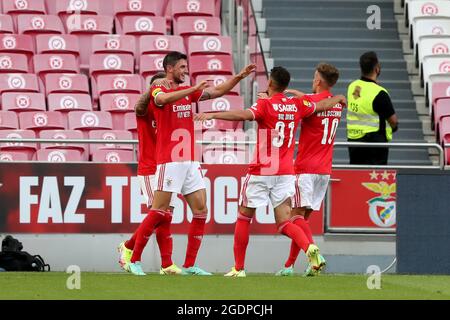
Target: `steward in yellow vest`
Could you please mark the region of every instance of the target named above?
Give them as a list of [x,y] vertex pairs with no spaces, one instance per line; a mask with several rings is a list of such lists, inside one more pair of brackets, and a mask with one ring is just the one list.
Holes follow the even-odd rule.
[[[360,57],[360,63],[362,78],[349,84],[347,95],[348,102],[347,119],[347,135],[348,141],[363,142],[388,142],[392,140],[392,133],[396,131],[398,127],[398,122],[397,117],[387,90],[378,84],[376,81],[380,73],[380,66],[375,52],[367,52]],[[371,147],[373,148],[349,147],[350,164],[374,164],[383,165],[387,164],[388,156],[388,148]]]

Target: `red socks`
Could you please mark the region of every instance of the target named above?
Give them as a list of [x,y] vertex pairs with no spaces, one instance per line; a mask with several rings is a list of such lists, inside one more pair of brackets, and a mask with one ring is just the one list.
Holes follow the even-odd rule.
[[[296,215],[290,219],[290,221],[301,228],[310,243],[314,243],[312,236],[312,233],[308,221],[303,218],[305,217],[298,215]],[[300,250],[300,248],[296,245],[295,241],[292,241],[291,244],[290,253],[288,258],[285,264],[285,267],[289,267],[293,265],[295,262],[299,254]]]
[[172,212],[167,211],[164,218],[158,226],[156,230],[156,239],[160,250],[161,260],[161,264],[162,268],[167,268],[173,264],[172,260],[173,240],[171,234],[171,230],[170,230],[172,218]]
[[289,220],[282,223],[278,226],[278,231],[292,239],[298,247],[299,247],[306,252],[310,243],[308,239],[301,228],[293,223]]
[[235,268],[237,270],[243,270],[245,261],[246,250],[248,245],[249,239],[249,229],[252,218],[246,216],[241,213],[238,213],[238,217],[236,222],[234,236],[234,246]]
[[167,212],[160,210],[154,210],[150,209],[148,214],[139,227],[136,232],[135,241],[133,249],[133,253],[131,259],[132,264],[137,261],[141,261],[141,256],[144,249],[150,237],[154,230],[165,217]]
[[188,268],[194,266],[198,251],[200,247],[204,233],[204,229],[207,216],[207,212],[202,214],[198,214],[194,216],[190,225],[188,236],[188,241],[185,262],[183,266],[184,268]]

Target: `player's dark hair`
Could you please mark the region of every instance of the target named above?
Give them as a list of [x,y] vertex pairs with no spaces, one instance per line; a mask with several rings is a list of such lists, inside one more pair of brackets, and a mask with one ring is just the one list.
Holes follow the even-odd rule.
[[379,63],[378,58],[376,53],[372,51],[370,51],[365,53],[360,56],[360,62],[359,60],[362,75],[370,75],[378,64]]
[[180,52],[174,51],[169,53],[164,57],[163,62],[163,67],[166,72],[167,70],[167,66],[175,66],[179,60],[183,60],[181,59],[187,60],[187,56]]
[[162,79],[166,77],[166,73],[162,72],[160,72],[156,74],[151,78],[150,83],[150,85],[153,84],[154,81],[158,79]]
[[339,70],[334,66],[328,63],[324,63],[322,62],[317,65],[316,69],[320,75],[326,82],[329,87],[331,87],[335,85],[339,77]]
[[271,70],[270,77],[275,85],[277,90],[281,92],[285,90],[289,85],[290,81],[290,74],[288,70],[283,67],[279,66],[275,67]]

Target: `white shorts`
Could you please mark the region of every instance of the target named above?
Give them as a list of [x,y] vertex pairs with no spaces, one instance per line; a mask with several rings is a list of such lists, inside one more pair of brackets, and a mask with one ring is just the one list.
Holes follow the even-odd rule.
[[269,200],[274,208],[275,208],[281,204],[287,199],[292,197],[295,194],[294,185],[295,176],[291,175],[267,176],[252,175],[247,174],[241,189],[240,199],[239,202],[242,207],[255,208],[269,205]]
[[[138,175],[138,179],[140,184],[141,191],[143,195],[145,198],[148,209],[152,206],[153,198],[153,193],[155,189],[156,185],[156,180],[155,175],[145,176]],[[178,195],[174,193],[172,196],[170,203],[170,207],[174,207],[174,203],[175,199]]]
[[201,189],[205,189],[206,187],[201,169],[200,163],[197,161],[186,161],[182,162],[173,162],[157,165],[156,177],[157,181],[156,189],[154,190],[176,193],[181,193],[182,195],[186,195],[192,193]]
[[322,202],[325,196],[330,178],[330,175],[310,174],[297,174],[295,180],[295,195],[292,200],[292,208],[305,207],[309,207],[314,210],[319,210]]

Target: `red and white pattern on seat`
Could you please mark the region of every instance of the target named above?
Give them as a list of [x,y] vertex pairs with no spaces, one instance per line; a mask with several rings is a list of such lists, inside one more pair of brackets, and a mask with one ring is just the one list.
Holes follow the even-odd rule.
[[204,163],[209,164],[245,164],[249,163],[248,151],[244,150],[232,150],[234,151],[228,150],[205,150],[203,153],[203,159]]
[[243,128],[243,122],[238,122],[221,120],[211,119],[213,120],[209,120],[202,122],[202,130],[242,130]]
[[197,55],[204,55],[213,54],[218,55],[222,54],[227,55],[232,55],[232,42],[231,37],[225,36],[190,36],[188,42],[188,50],[190,56]]
[[95,93],[99,96],[108,93],[134,93],[138,94],[142,93],[142,76],[135,74],[118,74],[114,75],[99,75],[96,82],[96,89]]
[[[143,77],[147,80],[147,78],[152,76],[159,72],[164,72],[163,63],[163,62],[165,55],[163,54],[150,54],[146,55],[142,55],[140,58],[140,64],[139,71],[142,76]],[[148,83],[146,80],[145,82]]]
[[210,1],[200,0],[170,0],[171,15],[173,18],[175,20],[183,16],[208,16],[213,17],[215,14],[215,2],[211,0]]
[[199,112],[215,112],[235,110],[244,110],[244,104],[243,97],[239,96],[230,96],[226,95],[228,96],[223,96],[212,100],[202,101],[198,103],[198,108]]
[[233,60],[231,56],[225,55],[201,55],[190,57],[189,62],[190,77],[194,79],[194,83],[198,75],[210,74],[217,75],[215,74],[233,75]]
[[18,34],[29,34],[35,37],[38,34],[63,34],[65,31],[62,23],[59,17],[55,15],[30,15],[19,15],[17,19],[18,29]]
[[2,52],[0,55],[0,73],[26,73],[30,72],[29,66],[28,59],[26,54],[14,53],[10,53]]
[[83,110],[88,111],[92,111],[93,108],[91,98],[89,94],[81,93],[53,93],[48,95],[48,107],[49,111],[58,111],[64,113],[75,111],[81,111]]
[[25,54],[29,60],[33,56],[34,52],[33,40],[31,36],[22,34],[21,35],[17,34],[0,34],[0,53],[6,52],[10,53],[14,53]]
[[128,35],[120,35],[113,34],[109,35],[94,35],[92,38],[92,53],[116,53],[129,54],[134,56],[136,52],[136,48],[135,37]]
[[[32,154],[36,151],[37,147],[37,143],[31,143],[17,142],[11,141],[13,142],[0,142],[0,150],[3,151],[18,150],[25,151]],[[35,139],[36,135],[34,131],[30,130],[0,130],[0,138],[11,139]]]
[[47,14],[44,0],[2,0],[3,13],[10,15],[16,22],[18,15],[35,14]]
[[133,154],[133,151],[127,150],[116,149],[114,150],[98,150],[92,154],[92,161],[96,162],[119,163],[124,163],[133,162],[137,161]]
[[41,34],[36,36],[36,49],[37,53],[53,53],[51,54],[60,53],[71,54],[78,57],[80,49],[77,36],[73,35],[63,34],[59,35],[51,34]]
[[19,114],[19,125],[20,129],[28,130],[32,130],[38,132],[42,130],[59,129],[66,129],[66,124],[65,120],[60,112],[50,111],[44,112],[23,112]]
[[7,92],[40,92],[40,90],[37,76],[34,74],[22,74],[12,73],[4,74],[0,73],[0,94]]
[[233,144],[214,144],[204,145],[203,148],[205,150],[215,149],[216,150],[246,150],[246,146],[243,144],[237,144],[236,142],[248,141],[248,138],[243,130],[227,130],[223,131],[209,130],[201,133],[201,139],[205,141],[228,142],[233,142]]
[[221,26],[220,19],[216,17],[194,17],[181,17],[174,21],[174,34],[179,35],[185,37],[195,35],[214,35],[219,36],[221,33]]
[[31,111],[46,111],[46,106],[45,97],[43,93],[26,93],[10,92],[8,93],[4,93],[1,97],[1,101],[2,109],[12,111],[18,112]]
[[14,111],[0,111],[0,130],[9,129],[17,129],[19,128],[19,124],[17,115]]
[[[115,140],[132,140],[133,138],[131,132],[124,130],[98,130],[89,132],[89,139],[102,140],[108,141]],[[91,144],[89,150],[90,148],[90,153],[91,157],[97,150],[114,150],[118,149],[123,150],[128,150],[133,151],[133,144],[122,144],[106,143],[104,144]]]
[[122,23],[123,17],[128,16],[136,15],[141,16],[161,16],[162,14],[160,0],[113,0],[113,9],[115,17]]
[[186,53],[186,50],[183,43],[183,38],[179,36],[169,35],[145,35],[140,37],[139,44],[140,52],[139,50],[140,55],[149,54],[166,54],[172,51],[176,51]]
[[0,151],[0,162],[10,162],[25,161],[29,161],[34,160],[35,156],[35,155],[34,151],[27,151],[13,150],[11,151]]
[[83,157],[82,153],[78,150],[66,149],[39,149],[36,154],[37,161],[46,162],[72,162],[87,161]]
[[137,102],[141,96],[140,94],[118,93],[114,94],[103,94],[100,99],[100,111],[106,111],[115,113],[119,113],[134,112],[134,107]]
[[45,54],[38,54],[34,55],[33,60],[34,65],[35,69],[35,73],[44,81],[46,75],[50,73],[63,73],[76,74],[80,73],[79,63],[74,55],[70,54],[57,54],[47,53]]
[[429,103],[429,107],[434,106],[437,100],[441,98],[443,98],[450,97],[450,81],[439,81],[441,82],[436,82],[432,83],[432,94],[428,97],[430,98]]
[[57,0],[56,3],[56,14],[64,20],[71,14],[92,15],[96,15],[100,14],[100,0]]
[[[233,77],[234,76],[228,75],[211,75],[207,74],[209,75],[200,75],[196,77],[196,82],[198,83],[205,80],[210,81],[210,86],[218,86],[222,84]],[[240,83],[239,83],[226,95],[240,95]]]
[[44,82],[46,94],[55,93],[85,93],[89,94],[89,81],[87,76],[83,74],[73,74],[55,73],[45,74]]
[[12,18],[10,15],[0,14],[0,33],[3,33],[10,34],[14,33],[14,25],[12,19]]
[[[76,130],[44,130],[39,133],[39,138],[44,139],[61,139],[65,140],[70,139],[83,139],[84,137],[83,132]],[[61,141],[50,143],[40,143],[40,149],[69,149],[76,150],[81,152],[85,160],[88,160],[88,145],[79,143],[68,143]]]
[[127,54],[93,54],[90,59],[90,75],[95,78],[100,75],[105,74],[134,74],[134,61],[133,57]]
[[136,36],[158,34],[162,35],[166,34],[166,21],[165,17],[145,16],[125,16],[123,19],[121,34],[133,35]]
[[83,131],[84,137],[88,139],[88,132],[92,130],[112,130],[112,118],[110,113],[101,111],[74,111],[68,113],[68,125],[69,129],[75,130],[79,130]]

